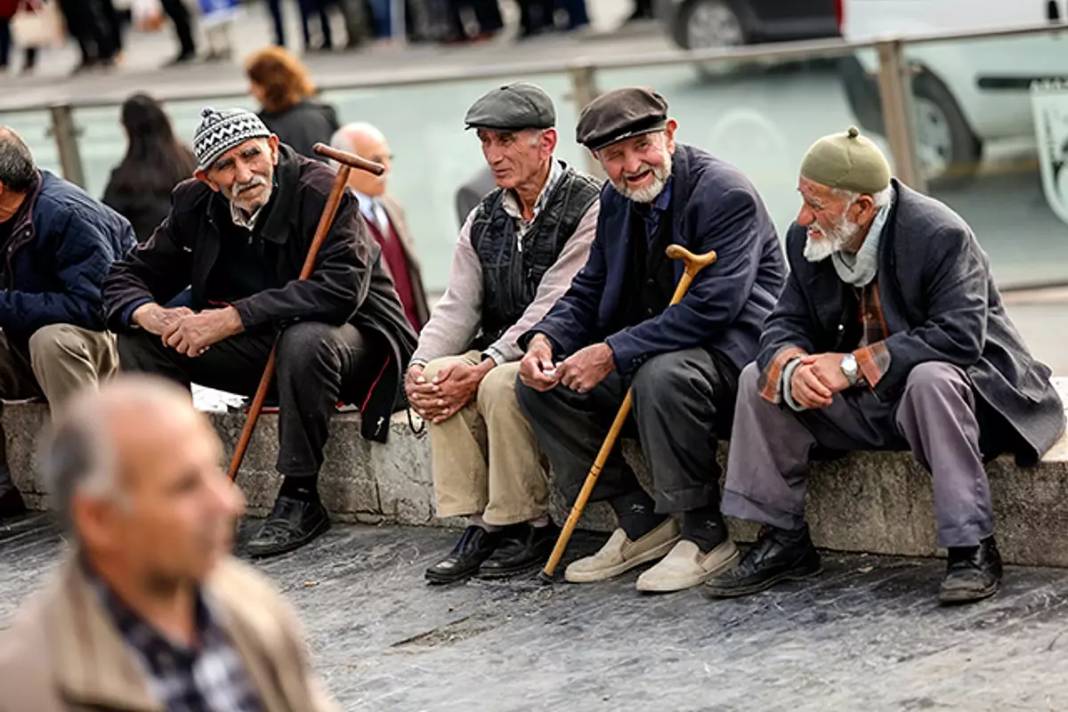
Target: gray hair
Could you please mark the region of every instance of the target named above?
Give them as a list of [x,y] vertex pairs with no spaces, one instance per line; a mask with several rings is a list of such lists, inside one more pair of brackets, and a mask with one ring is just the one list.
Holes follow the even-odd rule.
[[24,193],[30,189],[37,175],[37,169],[31,152],[19,135],[13,130],[6,126],[0,126],[0,181],[6,189],[19,193]]
[[[877,209],[881,209],[890,203],[893,191],[892,185],[888,185],[887,187],[875,193],[870,194]],[[842,197],[847,198],[847,205],[850,205],[863,194],[845,189],[839,188],[832,188],[832,194]]]
[[341,127],[332,135],[330,143],[334,147],[343,150],[351,150],[353,144],[351,138],[355,134],[365,134],[377,141],[381,143],[387,143],[386,139],[383,133],[375,126],[368,122],[352,122]]

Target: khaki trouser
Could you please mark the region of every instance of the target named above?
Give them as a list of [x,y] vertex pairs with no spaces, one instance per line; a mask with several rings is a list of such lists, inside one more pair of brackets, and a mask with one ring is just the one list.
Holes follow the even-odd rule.
[[[476,399],[447,421],[437,425],[429,424],[432,464],[438,517],[481,514],[488,524],[502,526],[532,520],[547,513],[549,498],[548,473],[544,458],[540,455],[533,432],[519,408],[515,392],[519,363],[508,363],[492,369],[479,386]],[[480,360],[479,352],[473,351],[462,356],[437,359],[425,366],[424,375],[430,380],[444,365],[459,362],[475,366]]]
[[29,338],[28,353],[11,344],[0,329],[0,399],[10,400],[44,396],[54,412],[57,406],[83,387],[96,386],[115,372],[118,366],[118,359],[115,336],[108,332],[93,331],[68,324],[55,324],[41,327]]

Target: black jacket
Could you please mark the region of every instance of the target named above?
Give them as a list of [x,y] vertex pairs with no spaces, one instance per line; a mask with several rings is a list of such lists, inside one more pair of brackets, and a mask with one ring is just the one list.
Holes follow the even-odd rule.
[[[417,343],[390,280],[380,261],[380,247],[367,235],[355,197],[345,191],[332,228],[318,256],[314,271],[308,281],[297,280],[336,174],[324,164],[296,155],[288,146],[282,146],[274,193],[257,228],[263,239],[281,245],[276,269],[281,288],[269,289],[233,303],[246,330],[262,327],[281,329],[294,322],[308,320],[337,325],[347,322],[380,337],[388,346],[389,362],[367,396],[363,412],[363,433],[366,438],[386,441],[390,415],[402,401],[402,375]],[[191,284],[192,307],[197,310],[208,306],[204,289],[220,250],[220,232],[212,202],[225,199],[197,180],[182,182],[173,192],[171,212],[148,241],[132,252],[128,259],[116,264],[105,283],[104,292],[109,327],[116,332],[130,329],[129,317],[137,306],[152,301],[165,304]]]
[[290,108],[276,113],[261,111],[258,115],[267,127],[278,136],[281,142],[288,145],[301,155],[323,161],[324,159],[313,153],[312,148],[316,142],[329,144],[334,133],[339,127],[336,111],[332,106],[308,100],[304,100]]
[[15,343],[24,344],[35,331],[46,325],[64,323],[99,331],[104,329],[104,311],[101,294],[101,286],[113,262],[123,256],[136,243],[129,223],[114,211],[95,200],[76,186],[46,171],[39,171],[39,177],[13,221],[10,238],[3,248],[3,265],[0,271],[0,327]]

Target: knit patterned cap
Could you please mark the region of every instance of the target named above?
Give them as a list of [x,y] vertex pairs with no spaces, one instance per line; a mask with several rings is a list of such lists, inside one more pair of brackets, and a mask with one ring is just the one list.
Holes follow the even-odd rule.
[[889,165],[881,150],[870,140],[862,136],[856,127],[850,127],[847,131],[825,136],[814,143],[803,158],[800,170],[801,176],[818,184],[862,194],[874,194],[886,188],[890,183],[891,173]]
[[256,114],[243,109],[232,109],[219,111],[206,106],[201,112],[202,120],[194,136],[193,148],[200,169],[206,170],[224,153],[250,139],[271,137],[272,133]]

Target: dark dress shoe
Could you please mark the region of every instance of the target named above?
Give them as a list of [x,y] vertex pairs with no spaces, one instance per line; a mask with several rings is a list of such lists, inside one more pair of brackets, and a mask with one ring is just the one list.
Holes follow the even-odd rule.
[[952,548],[948,549],[947,571],[940,588],[939,602],[944,605],[952,605],[973,602],[992,596],[998,590],[1002,576],[1002,562],[993,535],[980,542],[979,546],[974,547]]
[[708,579],[704,585],[703,592],[706,597],[717,599],[744,596],[765,590],[782,581],[803,579],[819,573],[821,569],[820,557],[812,543],[807,526],[798,531],[783,530],[766,526],[757,541],[741,560],[737,566],[721,575]]
[[248,555],[256,558],[273,556],[294,550],[308,543],[329,529],[330,521],[326,511],[320,501],[305,501],[279,496],[266,522],[245,546],[245,550]]
[[479,577],[489,579],[504,578],[532,571],[543,565],[550,555],[560,531],[556,525],[550,522],[547,526],[535,527],[525,522],[507,527],[501,533],[501,539],[495,552],[479,568]]
[[7,485],[0,484],[0,520],[6,519],[26,513],[26,507],[19,491],[13,484],[8,483]]
[[457,543],[446,557],[426,570],[425,577],[428,582],[435,584],[453,583],[469,577],[478,572],[480,566],[496,549],[500,536],[500,532],[490,532],[479,526],[472,525],[466,528]]

